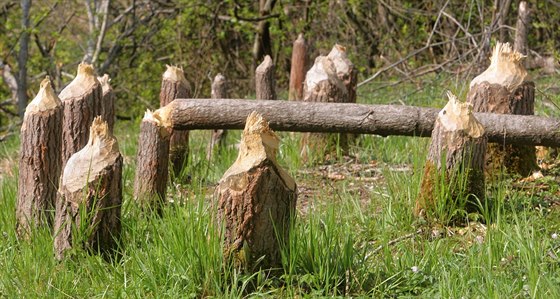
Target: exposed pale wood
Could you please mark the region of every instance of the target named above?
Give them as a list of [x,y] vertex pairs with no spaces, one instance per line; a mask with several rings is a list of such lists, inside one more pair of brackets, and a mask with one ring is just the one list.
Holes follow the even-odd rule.
[[[319,56],[312,67],[307,73],[304,85],[304,101],[309,102],[337,102],[348,103],[348,93],[343,81],[341,81],[337,75],[336,65],[329,57]],[[326,159],[337,151],[337,145],[345,152],[348,148],[348,139],[346,134],[307,133],[302,135],[302,151],[301,155],[305,161],[310,158],[318,160]]]
[[[167,68],[163,75],[160,96],[160,106],[163,107],[172,101],[177,98],[182,98],[190,96],[190,87],[184,75],[183,69],[175,66],[167,66]],[[189,132],[185,130],[173,130],[170,139],[170,143],[169,158],[172,165],[173,173],[177,176],[179,175],[185,165],[188,152]]]
[[[489,70],[493,68],[493,72],[487,72],[483,78],[477,80],[473,86],[471,82],[471,88],[467,97],[467,102],[472,103],[475,112],[485,112],[505,114],[534,115],[534,82],[524,81],[527,73],[521,63],[522,54],[510,49],[508,44],[503,45],[498,44],[494,50],[494,55],[502,58],[493,60]],[[489,145],[486,160],[486,170],[489,175],[499,173],[503,166],[510,172],[525,176],[530,174],[537,168],[535,148],[529,143],[525,145],[507,145],[501,144]]]
[[20,135],[21,145],[19,167],[17,202],[16,208],[17,230],[19,237],[29,237],[31,228],[52,224],[54,205],[56,198],[61,168],[61,153],[62,121],[63,110],[61,101],[52,88],[49,77],[41,82],[40,89],[36,96],[29,104],[26,109]]
[[102,92],[102,88],[94,73],[93,66],[83,63],[78,66],[77,75],[73,81],[61,91],[59,97],[62,102],[64,111],[63,116],[62,145],[62,168],[63,170],[68,159],[75,153],[84,147],[88,140],[89,129],[95,115],[100,115],[102,110],[101,106]]
[[[487,138],[483,127],[472,114],[470,104],[460,103],[454,95],[448,92],[449,102],[438,115],[432,134],[431,143],[424,171],[420,192],[416,200],[415,215],[424,215],[430,218],[437,209],[452,212],[459,208],[471,212],[476,211],[478,201],[483,202],[485,193],[484,173],[483,168],[487,142]],[[458,205],[444,208],[441,207],[452,204]]]
[[123,159],[119,151],[117,142],[108,129],[107,123],[103,121],[101,117],[96,117],[91,126],[90,137],[85,147],[71,157],[64,169],[60,189],[60,195],[56,204],[55,231],[54,247],[56,259],[62,259],[68,249],[83,246],[87,251],[99,252],[108,256],[116,249],[120,235],[121,228],[122,172]]
[[[212,83],[211,90],[211,95],[212,99],[220,99],[229,97],[228,86],[227,82],[226,77],[221,74],[217,74],[214,79]],[[224,146],[227,134],[227,130],[219,129],[217,130],[213,130],[210,142],[207,149],[207,160],[210,160],[214,151],[215,151],[217,147]],[[240,116],[243,118],[246,116]]]
[[111,79],[108,74],[104,74],[102,77],[98,77],[98,81],[100,82],[102,89],[102,110],[101,114],[108,124],[110,132],[113,132],[115,120],[115,97],[112,86],[110,84]]
[[347,102],[352,103],[356,103],[356,98],[357,78],[358,72],[354,65],[347,56],[346,49],[343,45],[336,44],[328,55],[327,57],[333,61],[336,71],[337,76],[344,84],[346,88],[348,94],[347,98]]
[[[242,100],[238,99],[178,99],[160,112],[167,114],[168,125],[172,127],[192,130],[199,129],[243,129],[245,122],[245,116],[254,111],[261,113],[269,122],[272,129],[279,131],[306,132],[338,132],[364,134],[375,134],[383,136],[398,135],[425,137],[430,136],[439,109],[398,105],[373,105],[342,103],[322,103],[291,101]],[[510,144],[528,144],[552,146],[560,146],[560,119],[534,116],[475,113],[475,117],[482,123],[486,130],[489,141]],[[337,113],[333,118],[333,111]]]
[[250,270],[257,268],[264,268],[269,269],[281,265],[280,245],[288,239],[289,229],[291,221],[295,215],[297,192],[296,184],[289,174],[280,167],[276,160],[280,140],[277,136],[269,127],[267,122],[258,113],[254,112],[248,116],[242,136],[238,158],[223,176],[215,192],[215,197],[218,202],[218,221],[221,227],[225,227],[224,246],[224,254],[227,259],[233,259],[237,266]]
[[141,205],[152,209],[156,211],[160,211],[162,205],[165,201],[168,177],[168,172],[169,142],[171,129],[164,126],[158,112],[153,113],[148,110],[145,114],[141,124],[138,146],[136,173],[134,188],[134,197]]
[[255,75],[256,98],[263,100],[276,100],[275,81],[274,75],[275,71],[275,67],[270,56],[266,55],[262,63],[256,68]]
[[291,63],[290,75],[289,88],[289,100],[303,100],[303,83],[305,79],[307,60],[307,45],[305,40],[303,34],[299,34],[298,38],[294,41],[292,50]]

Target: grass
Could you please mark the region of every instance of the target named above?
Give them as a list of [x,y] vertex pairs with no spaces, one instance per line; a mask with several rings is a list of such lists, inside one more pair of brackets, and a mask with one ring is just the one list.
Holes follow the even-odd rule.
[[[131,199],[133,182],[137,131],[129,129],[139,127],[137,122],[118,123],[117,134],[121,151],[126,158],[123,176],[124,196],[121,259],[107,262],[101,257],[82,253],[60,262],[54,260],[51,233],[45,229],[35,230],[31,241],[18,240],[15,235],[15,204],[17,181],[16,175],[18,140],[14,138],[0,145],[0,160],[3,166],[0,178],[0,297],[15,298],[58,297],[116,298],[205,297],[229,298],[252,297],[276,297],[280,298],[337,296],[368,297],[483,298],[560,298],[560,238],[554,236],[560,232],[558,170],[554,170],[544,180],[520,183],[518,179],[510,178],[488,186],[487,194],[495,205],[487,217],[488,223],[471,222],[462,227],[429,225],[415,218],[412,213],[420,182],[429,140],[424,138],[361,136],[352,150],[352,158],[341,157],[331,164],[308,168],[300,161],[298,134],[283,133],[279,160],[296,179],[300,188],[298,211],[289,240],[282,249],[283,259],[282,275],[274,277],[262,272],[244,274],[223,263],[221,244],[214,226],[211,200],[212,188],[236,158],[237,150],[232,146],[215,155],[212,161],[205,161],[205,150],[209,132],[193,132],[188,168],[168,190],[174,202],[163,209],[163,217],[144,215]],[[444,90],[436,86],[451,85],[451,89],[462,90],[461,85],[447,78],[432,78],[422,83],[423,89],[413,84],[371,92],[362,90],[369,100],[382,99],[384,103],[402,103],[442,107]],[[537,93],[537,110],[557,117],[560,112],[540,103]],[[239,131],[228,135],[228,144],[237,144]],[[536,84],[554,84],[553,77]],[[188,174],[192,183],[184,184]]]

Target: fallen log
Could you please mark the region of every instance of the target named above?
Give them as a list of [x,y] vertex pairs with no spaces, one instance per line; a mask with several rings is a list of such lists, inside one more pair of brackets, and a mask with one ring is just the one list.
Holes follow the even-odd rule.
[[[180,129],[244,129],[245,119],[253,110],[261,113],[269,122],[271,129],[278,131],[307,132],[335,132],[365,134],[374,134],[383,136],[394,135],[429,137],[434,127],[434,123],[440,109],[410,106],[353,104],[347,103],[323,103],[315,102],[224,99],[176,99],[159,112],[167,126]],[[473,113],[484,127],[490,142],[513,144],[527,144],[551,146],[560,146],[560,119],[525,115],[507,115],[487,113]]]

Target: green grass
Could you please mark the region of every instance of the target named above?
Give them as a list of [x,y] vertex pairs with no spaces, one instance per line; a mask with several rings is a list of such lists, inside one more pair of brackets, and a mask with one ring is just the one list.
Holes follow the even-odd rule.
[[[144,215],[131,199],[134,175],[137,131],[138,121],[118,124],[117,135],[121,151],[125,157],[123,180],[124,191],[122,244],[119,250],[122,258],[108,262],[98,256],[81,253],[61,262],[55,262],[50,231],[42,229],[33,232],[31,241],[17,240],[15,233],[15,205],[17,177],[7,175],[9,171],[17,173],[18,138],[0,144],[0,161],[10,161],[10,169],[2,168],[0,183],[0,297],[17,298],[56,297],[103,298],[276,297],[281,298],[335,296],[375,297],[474,298],[560,298],[560,239],[551,236],[560,233],[558,174],[547,177],[544,181],[522,183],[524,188],[512,188],[518,181],[509,179],[488,186],[487,195],[496,204],[487,216],[487,223],[470,222],[464,227],[430,225],[414,217],[412,213],[420,182],[429,138],[361,136],[351,151],[352,159],[340,158],[332,164],[306,168],[299,157],[298,134],[281,133],[280,162],[295,177],[300,189],[298,214],[293,224],[290,238],[282,249],[283,265],[280,276],[271,276],[264,272],[244,274],[223,263],[221,244],[213,219],[215,213],[211,204],[212,188],[236,158],[237,150],[232,146],[215,155],[212,161],[206,161],[205,152],[209,132],[193,132],[188,168],[168,190],[174,202],[164,208],[162,217]],[[451,86],[453,90],[462,90],[461,85],[450,79],[428,78],[421,86],[412,84],[374,91],[363,90],[361,96],[368,98],[368,102],[413,104],[442,107],[444,103],[442,86]],[[558,117],[560,112],[540,103],[537,93],[537,111]],[[327,170],[346,174],[344,179],[330,179],[324,174]],[[240,133],[232,130],[227,144],[237,144]],[[548,78],[540,84],[553,84],[553,80]]]

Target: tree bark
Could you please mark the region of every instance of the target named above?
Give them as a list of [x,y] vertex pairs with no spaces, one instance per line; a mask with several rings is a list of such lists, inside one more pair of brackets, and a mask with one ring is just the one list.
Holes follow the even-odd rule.
[[256,63],[261,60],[267,55],[272,55],[272,43],[269,30],[270,24],[267,18],[275,6],[276,0],[259,0],[259,16],[264,19],[258,22],[256,29],[254,45],[253,46],[253,70],[256,66]]
[[[521,65],[521,55],[507,47],[501,53],[495,54],[502,56],[493,61],[489,69],[493,67],[494,71],[490,72],[486,71],[486,78],[491,82],[479,80],[470,90],[467,96],[467,102],[472,103],[474,111],[504,114],[534,115],[534,91],[535,87],[533,82],[524,81],[527,72]],[[492,144],[488,146],[488,151],[486,157],[486,171],[489,175],[496,174],[504,167],[509,172],[525,176],[529,175],[537,168],[535,148],[531,144],[521,145]],[[500,51],[500,44],[495,51]]]
[[449,102],[437,117],[432,135],[431,143],[424,171],[420,193],[416,199],[415,214],[425,216],[429,218],[436,218],[440,221],[454,221],[458,220],[452,213],[459,209],[469,212],[474,212],[478,210],[478,201],[483,202],[485,193],[484,172],[483,167],[487,141],[483,126],[477,121],[470,110],[469,104],[459,102],[455,96],[449,93]]
[[[165,118],[170,127],[193,130],[200,129],[243,129],[245,122],[245,115],[249,115],[252,111],[258,111],[268,120],[272,129],[279,131],[306,132],[333,132],[382,135],[380,136],[397,135],[429,137],[434,127],[434,123],[439,110],[434,108],[394,105],[375,105],[340,103],[323,103],[292,101],[241,100],[237,99],[177,99],[162,109],[161,114],[167,114]],[[560,146],[560,119],[525,115],[508,115],[485,113],[474,113],[475,117],[483,124],[490,142],[513,144]],[[337,117],[332,117],[335,110]]]
[[20,37],[20,47],[18,55],[18,89],[17,93],[18,97],[18,113],[21,118],[23,118],[27,104],[27,62],[29,54],[28,50],[29,46],[30,26],[29,24],[30,20],[30,16],[29,16],[32,3],[32,0],[21,0],[22,16],[22,31]]
[[[347,103],[349,95],[343,81],[341,81],[337,75],[336,64],[328,57],[320,56],[316,59],[312,68],[308,71],[304,85],[304,101],[309,102],[336,102]],[[338,145],[344,154],[348,149],[348,139],[346,134],[307,133],[302,135],[302,139],[301,143],[302,147],[301,155],[304,160],[311,158],[319,161],[327,159],[336,153]]]
[[247,119],[241,142],[239,155],[236,161],[225,173],[215,191],[215,197],[218,202],[218,217],[219,227],[225,227],[224,244],[224,255],[228,260],[232,259],[237,266],[250,271],[258,268],[269,269],[281,266],[281,245],[288,240],[290,223],[294,216],[297,196],[297,190],[295,182],[276,162],[276,154],[278,150],[280,140],[268,126],[267,122],[257,113],[251,113]]
[[136,174],[134,188],[134,197],[143,207],[147,207],[159,213],[162,206],[165,202],[168,177],[168,172],[169,142],[171,129],[164,126],[159,114],[148,110],[145,115],[141,124],[139,141],[138,146]]
[[255,72],[255,80],[256,98],[263,100],[277,100],[275,89],[275,76],[274,78],[275,71],[275,67],[270,56],[266,55],[262,63],[258,66]]
[[103,121],[101,117],[96,117],[92,124],[89,141],[85,147],[70,158],[64,170],[60,190],[61,195],[56,204],[55,231],[54,247],[56,258],[61,260],[70,248],[82,248],[88,251],[103,254],[106,258],[115,253],[120,236],[121,226],[122,180],[122,170],[123,160],[118,148],[117,140],[109,132],[107,123]]
[[88,140],[88,132],[94,117],[101,114],[102,108],[101,104],[102,94],[102,88],[98,80],[94,75],[92,66],[87,64],[80,64],[78,67],[78,73],[75,79],[65,88],[61,92],[59,96],[63,105],[64,112],[63,117],[62,144],[62,169],[64,169],[67,162],[70,157],[85,146]]
[[97,78],[100,83],[102,88],[102,110],[101,114],[108,125],[110,132],[112,133],[114,129],[115,117],[115,96],[112,88],[110,84],[110,79],[108,74],[104,74],[104,76]]
[[25,238],[29,237],[32,228],[52,224],[54,205],[56,197],[61,169],[60,160],[63,108],[60,100],[52,88],[50,80],[47,76],[41,83],[41,87],[36,97],[27,107],[21,129],[21,145],[19,167],[17,204],[16,208],[17,230],[19,236]]
[[336,69],[336,73],[339,79],[343,82],[348,94],[347,98],[347,102],[352,103],[356,103],[357,94],[356,92],[357,86],[358,72],[354,65],[347,57],[346,48],[338,44],[336,44],[328,55],[327,57],[332,60]]
[[514,50],[524,55],[529,55],[529,51],[527,38],[529,30],[530,24],[530,11],[528,5],[526,1],[519,1],[518,17],[516,25],[516,30],[514,46]]
[[[211,95],[212,99],[220,99],[229,97],[228,86],[226,78],[222,74],[218,74],[214,79],[211,88]],[[217,130],[213,130],[210,142],[207,149],[207,160],[211,159],[213,153],[217,147],[224,146],[227,134],[227,130],[219,129]],[[243,114],[242,118],[246,117]]]
[[[160,94],[160,106],[163,107],[175,99],[178,98],[188,97],[190,94],[190,90],[189,85],[185,77],[182,69],[174,66],[167,66],[167,69],[163,76]],[[170,141],[169,159],[171,160],[173,174],[178,177],[185,165],[188,154],[189,131],[184,130],[173,130],[171,134]]]
[[308,60],[307,51],[307,45],[305,40],[303,34],[300,34],[293,44],[291,62],[290,76],[289,89],[289,100],[303,100],[303,83],[305,78],[307,61]]

